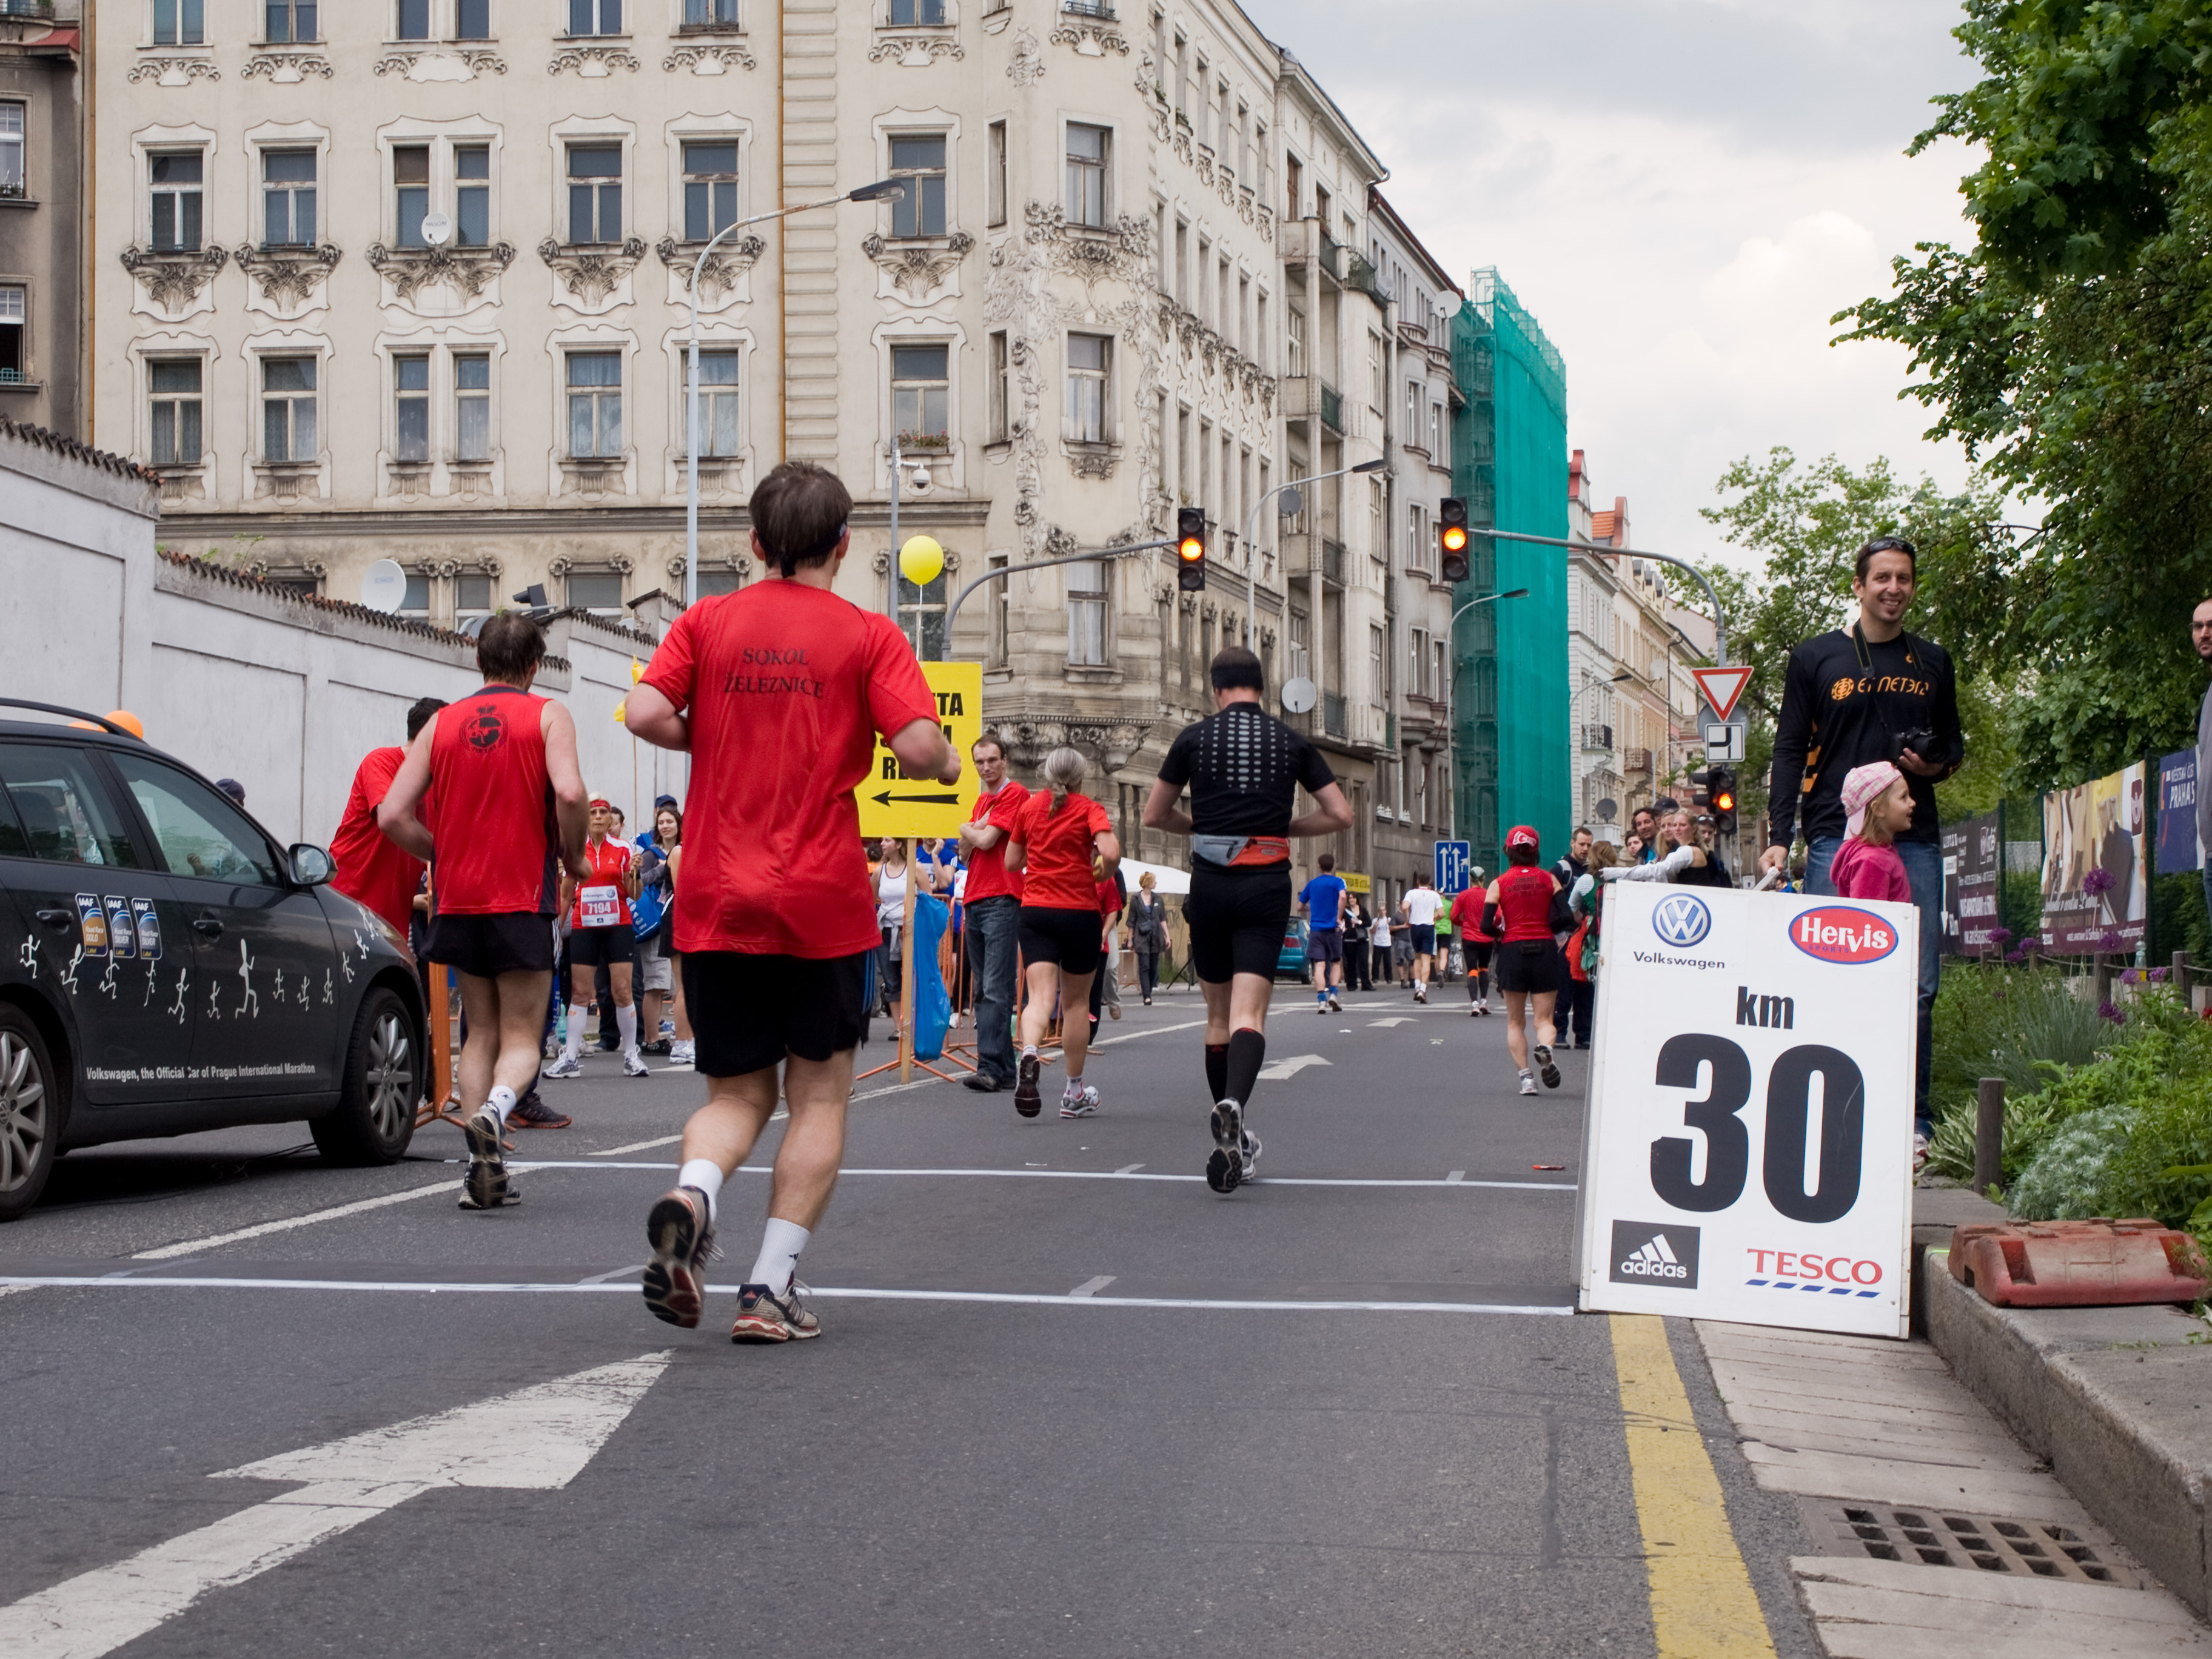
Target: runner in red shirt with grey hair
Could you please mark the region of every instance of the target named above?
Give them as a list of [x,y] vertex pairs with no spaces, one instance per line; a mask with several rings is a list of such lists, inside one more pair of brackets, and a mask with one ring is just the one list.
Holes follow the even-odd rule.
[[693,606],[670,629],[627,704],[629,729],[648,742],[693,756],[674,927],[700,1073],[708,1079],[709,1098],[686,1125],[678,1185],[651,1208],[644,1297],[655,1316],[688,1328],[697,1325],[719,1194],[784,1098],[790,1120],[775,1160],[762,1249],[741,1288],[733,1340],[775,1343],[818,1335],[819,1321],[798,1297],[796,1261],[827,1207],[842,1160],[846,1110],[862,1024],[863,963],[878,941],[853,792],[869,773],[876,734],[883,733],[908,778],[957,785],[964,768],[938,722],[936,701],[905,638],[888,618],[861,610],[831,590],[849,545],[850,495],[835,475],[812,463],[784,462],[764,478],[750,500],[752,553],[776,575]]

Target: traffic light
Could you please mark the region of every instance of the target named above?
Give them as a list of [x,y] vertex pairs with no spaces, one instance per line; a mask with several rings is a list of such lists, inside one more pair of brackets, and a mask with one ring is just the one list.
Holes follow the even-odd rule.
[[1692,771],[1686,774],[1686,780],[1692,789],[1691,806],[1705,809],[1711,805],[1710,785],[1713,774],[1710,771]]
[[1440,556],[1440,575],[1445,583],[1455,585],[1469,580],[1468,514],[1466,502],[1461,498],[1443,498],[1438,507],[1438,529]]
[[1737,830],[1737,781],[1734,768],[1716,766],[1708,773],[1716,834],[1722,836],[1735,835]]
[[1176,553],[1179,563],[1178,581],[1180,592],[1200,592],[1206,588],[1206,526],[1203,509],[1183,507],[1178,509]]

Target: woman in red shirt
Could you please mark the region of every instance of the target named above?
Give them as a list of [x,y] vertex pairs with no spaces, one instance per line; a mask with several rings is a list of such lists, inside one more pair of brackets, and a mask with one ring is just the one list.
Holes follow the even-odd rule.
[[554,1079],[580,1079],[584,1016],[594,1000],[595,969],[608,968],[627,1076],[645,1078],[650,1072],[641,1054],[633,995],[636,939],[629,902],[639,890],[634,849],[611,833],[614,811],[606,799],[596,798],[591,801],[585,860],[587,873],[565,882],[569,896],[568,952],[574,989],[569,1003],[565,1052],[543,1075]]
[[1553,1013],[1564,963],[1554,938],[1554,904],[1560,892],[1557,878],[1538,866],[1539,838],[1534,829],[1522,824],[1508,832],[1505,847],[1509,869],[1488,886],[1483,914],[1483,931],[1496,940],[1498,983],[1506,1003],[1508,1049],[1519,1072],[1521,1095],[1538,1093],[1523,1022],[1532,1000],[1538,1040],[1532,1056],[1547,1087],[1557,1088],[1562,1080],[1551,1048],[1555,1038]]
[[1062,1012],[1061,1040],[1069,1077],[1060,1111],[1063,1119],[1089,1116],[1098,1109],[1099,1091],[1082,1081],[1088,1046],[1087,1012],[1091,984],[1103,959],[1098,883],[1110,880],[1121,852],[1104,808],[1081,793],[1088,766],[1080,752],[1063,746],[1047,757],[1043,769],[1044,788],[1026,800],[1009,829],[1006,868],[1024,877],[1019,936],[1029,996],[1021,1018],[1023,1043],[1014,1100],[1018,1115],[1033,1118],[1041,1111],[1039,1049],[1056,1003]]

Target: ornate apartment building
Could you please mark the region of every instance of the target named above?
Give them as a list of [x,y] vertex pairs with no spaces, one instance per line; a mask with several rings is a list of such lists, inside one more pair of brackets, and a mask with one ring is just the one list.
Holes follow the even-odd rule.
[[[164,543],[346,600],[380,557],[408,571],[407,613],[453,627],[539,582],[553,601],[609,617],[684,582],[687,363],[693,265],[709,239],[743,219],[897,176],[897,203],[836,205],[736,231],[699,274],[702,592],[750,579],[743,503],[763,471],[786,456],[834,466],[857,498],[848,597],[889,606],[893,449],[903,457],[897,525],[946,547],[946,575],[896,603],[923,655],[982,659],[988,707],[1022,766],[1073,740],[1107,774],[1097,787],[1135,848],[1137,805],[1173,732],[1210,706],[1203,665],[1218,645],[1250,637],[1279,680],[1304,671],[1323,690],[1308,724],[1364,810],[1340,854],[1361,869],[1402,836],[1407,750],[1438,740],[1411,654],[1412,629],[1391,617],[1393,526],[1432,501],[1435,456],[1395,428],[1401,397],[1423,422],[1449,372],[1419,332],[1445,278],[1400,227],[1422,299],[1410,310],[1362,256],[1380,164],[1308,73],[1224,0],[123,0],[98,12],[95,438],[161,473]],[[970,599],[945,638],[949,600],[986,571],[1165,535],[1179,504],[1202,506],[1212,526],[1212,586],[1182,595],[1164,551],[1016,574]],[[1316,485],[1297,517],[1280,519],[1268,494],[1287,481],[1389,456],[1398,477]]]

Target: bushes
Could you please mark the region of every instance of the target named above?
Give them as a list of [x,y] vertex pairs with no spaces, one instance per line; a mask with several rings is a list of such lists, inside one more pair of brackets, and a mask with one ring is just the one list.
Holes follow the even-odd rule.
[[1936,1126],[1928,1163],[1931,1171],[1966,1182],[1972,1177],[1977,1084],[1981,1077],[2002,1077],[2007,1084],[2004,1177],[2008,1184],[2052,1132],[2057,1113],[2041,1096],[2059,1068],[2089,1065],[2118,1033],[2088,1003],[2073,995],[2056,971],[1982,963],[1947,964],[1942,993],[1935,1006],[1930,1096]]

